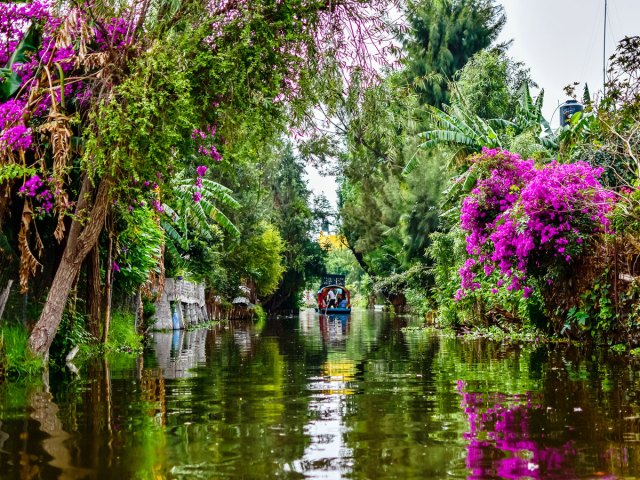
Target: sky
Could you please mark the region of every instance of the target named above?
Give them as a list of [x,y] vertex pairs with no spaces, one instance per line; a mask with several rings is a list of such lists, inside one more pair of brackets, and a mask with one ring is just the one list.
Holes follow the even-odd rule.
[[[602,89],[602,73],[604,18],[604,0],[500,0],[506,11],[507,22],[498,41],[513,39],[514,43],[508,51],[510,56],[525,63],[531,70],[532,79],[545,91],[544,114],[548,120],[561,102],[567,99],[563,92],[563,87],[575,81],[588,84],[592,94]],[[625,36],[640,35],[640,0],[608,0],[606,59],[613,53],[618,42]],[[558,125],[559,116],[557,111],[552,119],[554,128]]]
[[[545,92],[544,116],[556,127],[559,120],[557,106],[567,99],[562,88],[572,82],[588,83],[592,95],[602,89],[602,75],[604,16],[604,0],[501,0],[508,20],[498,41],[514,40],[508,54],[516,60],[522,61],[530,68],[532,78]],[[608,0],[608,14],[606,44],[606,59],[614,52],[618,41],[625,36],[640,35],[640,0]],[[307,172],[310,187],[314,194],[322,193],[336,206],[336,177],[323,177],[309,165]]]

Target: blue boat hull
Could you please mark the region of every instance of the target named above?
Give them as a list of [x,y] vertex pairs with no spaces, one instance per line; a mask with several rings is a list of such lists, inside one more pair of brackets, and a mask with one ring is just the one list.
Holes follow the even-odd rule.
[[317,307],[315,307],[315,311],[320,313],[329,315],[336,314],[350,314],[351,310],[351,308],[336,308],[320,309]]

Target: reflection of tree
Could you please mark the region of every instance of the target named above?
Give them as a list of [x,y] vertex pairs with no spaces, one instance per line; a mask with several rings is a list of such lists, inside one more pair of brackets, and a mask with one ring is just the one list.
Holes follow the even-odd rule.
[[[449,474],[449,464],[461,455],[461,448],[456,446],[455,434],[448,432],[451,423],[449,418],[438,410],[436,401],[433,363],[438,351],[438,338],[423,336],[417,341],[401,330],[407,324],[402,320],[377,319],[376,336],[367,344],[362,345],[361,356],[362,371],[358,379],[358,394],[348,397],[346,406],[345,423],[348,429],[345,435],[346,444],[353,450],[353,478],[446,478]],[[369,317],[361,320],[364,325],[354,324],[354,331],[376,320]]]
[[207,337],[207,364],[196,369],[192,378],[167,382],[167,407],[173,414],[168,417],[167,424],[173,443],[167,463],[174,466],[171,474],[177,478],[231,476],[244,474],[254,478],[270,478],[283,475],[302,454],[307,441],[303,426],[308,418],[305,363],[298,355],[289,355],[282,351],[284,345],[292,353],[300,350],[300,340],[289,330],[289,335],[273,336],[273,326],[267,323],[262,336],[257,336],[253,324],[233,323],[209,333]]
[[71,436],[68,432],[64,430],[62,422],[58,415],[59,409],[57,405],[53,402],[50,392],[44,388],[31,391],[30,399],[31,417],[39,423],[41,432],[45,433],[49,437],[42,440],[42,448],[51,458],[48,462],[49,466],[59,470],[61,473],[56,477],[60,479],[73,479],[85,476],[91,472],[87,469],[78,467],[74,465],[72,454],[68,446],[68,442]]
[[436,337],[417,330],[402,330],[406,322],[354,311],[342,344],[323,343],[318,316],[271,320],[262,328],[250,323],[225,324],[204,333],[204,345],[183,335],[166,358],[192,354],[194,368],[186,378],[166,378],[159,360],[150,352],[143,360],[124,356],[90,364],[79,380],[55,373],[50,396],[42,385],[0,384],[0,478],[61,478],[66,477],[108,478],[296,478],[312,469],[357,478],[497,478],[577,478],[602,476],[634,477],[640,468],[640,382],[637,364],[603,351],[582,350],[561,345],[538,346]]

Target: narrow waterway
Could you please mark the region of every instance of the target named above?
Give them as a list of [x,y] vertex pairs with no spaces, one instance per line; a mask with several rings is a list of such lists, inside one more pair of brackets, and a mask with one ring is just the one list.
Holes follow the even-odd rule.
[[272,320],[264,324],[229,324],[209,330],[155,334],[143,358],[117,357],[86,366],[77,378],[70,373],[52,374],[48,384],[36,382],[0,385],[0,479],[115,479],[322,478],[396,479],[639,478],[640,472],[640,362],[602,350],[588,350],[562,345],[536,345],[441,337],[411,328],[420,322],[410,317],[393,318],[369,312],[356,312],[349,317],[325,317],[306,310],[297,318]]

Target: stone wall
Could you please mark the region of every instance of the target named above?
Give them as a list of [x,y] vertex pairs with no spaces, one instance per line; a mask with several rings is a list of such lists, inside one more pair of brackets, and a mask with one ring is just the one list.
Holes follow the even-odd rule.
[[200,323],[204,323],[210,321],[206,306],[204,285],[191,282],[179,279],[171,279],[167,278],[165,282],[163,293],[159,299],[155,304],[156,312],[153,318],[153,328],[156,330],[180,330]]

